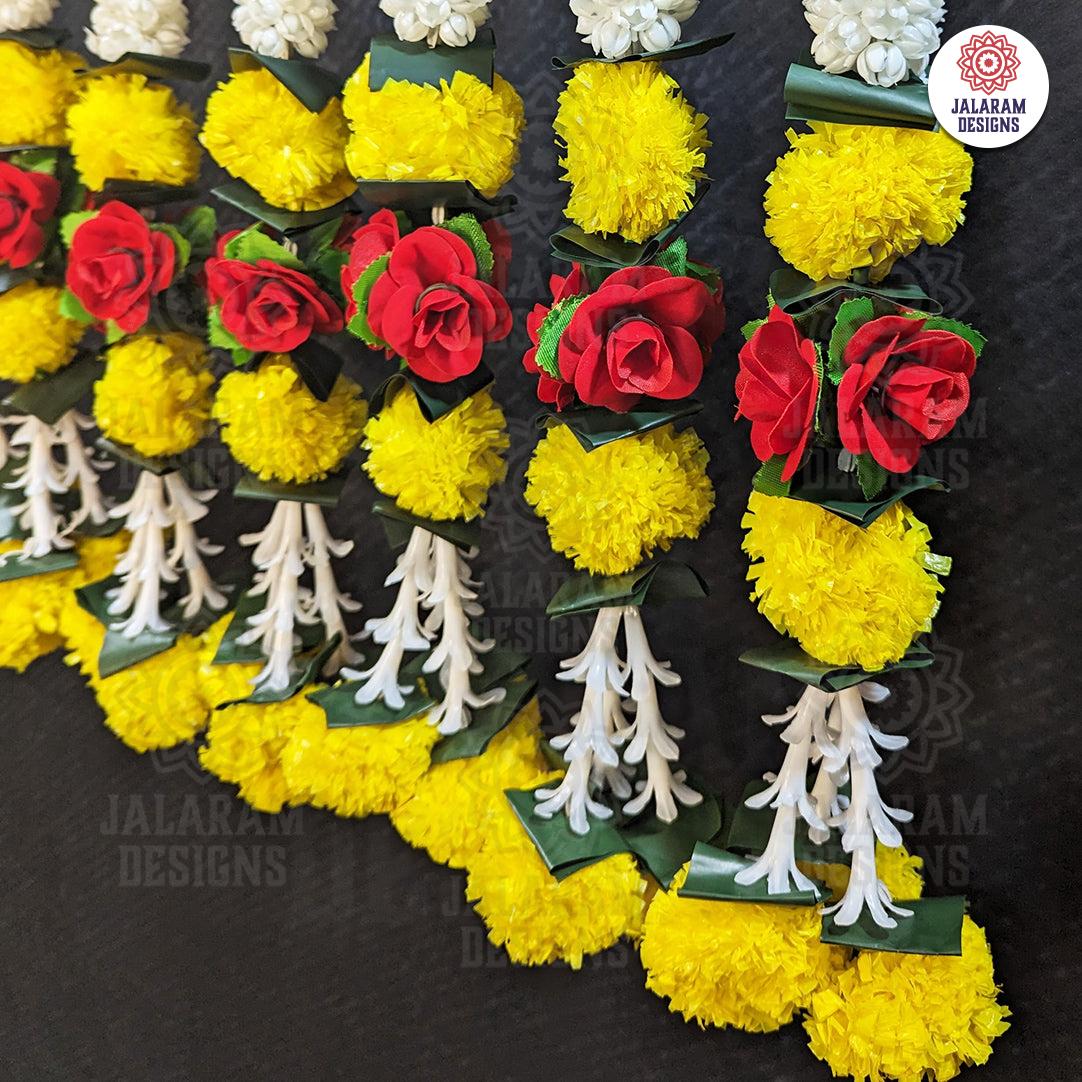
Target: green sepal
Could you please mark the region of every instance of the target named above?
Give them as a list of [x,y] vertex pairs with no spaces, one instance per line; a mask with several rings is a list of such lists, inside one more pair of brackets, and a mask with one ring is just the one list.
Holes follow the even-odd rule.
[[568,70],[587,63],[620,64],[639,62],[659,62],[691,58],[703,55],[729,42],[735,36],[734,32],[681,43],[668,49],[652,53],[636,54],[614,59],[591,55],[582,57],[568,58],[554,57],[551,65],[558,70]]
[[560,341],[578,308],[587,298],[584,294],[555,302],[544,319],[538,333],[539,341],[535,357],[538,367],[553,379],[561,379],[558,356]]
[[466,181],[439,181],[417,180],[397,181],[359,178],[357,192],[367,202],[375,206],[425,216],[429,219],[434,206],[443,206],[448,211],[469,212],[483,221],[510,213],[518,203],[516,197],[510,194],[489,199]]
[[831,382],[838,386],[844,375],[844,356],[845,350],[853,336],[860,327],[875,318],[875,311],[871,299],[865,296],[846,299],[839,308],[830,340],[828,354],[829,358],[828,373]]
[[839,692],[896,671],[927,668],[934,663],[934,654],[919,641],[910,647],[902,659],[873,672],[864,671],[859,665],[830,665],[817,660],[807,653],[793,639],[783,638],[775,646],[755,648],[741,654],[739,660],[747,665],[786,676],[828,693]]
[[876,498],[882,491],[888,480],[888,471],[877,462],[869,451],[856,456],[856,473],[861,490],[866,499],[870,501]]
[[189,201],[200,197],[200,191],[198,185],[175,185],[156,182],[111,178],[104,182],[98,194],[100,202],[119,200],[133,206],[149,207]]
[[22,559],[18,551],[13,551],[0,556],[0,583],[19,580],[53,572],[73,569],[79,565],[79,558],[75,549],[60,551],[53,551],[44,556]]
[[247,697],[219,704],[217,709],[222,710],[232,706],[246,704],[260,705],[285,702],[295,697],[306,687],[323,679],[322,674],[326,663],[340,644],[341,635],[336,633],[331,639],[293,657],[291,662],[289,681],[283,688],[276,689],[265,686],[258,687]]
[[331,100],[337,96],[341,87],[338,77],[311,60],[306,58],[282,59],[255,53],[251,50],[233,47],[229,49],[230,69],[235,73],[264,69],[272,75],[310,112],[317,114],[322,112]]
[[792,891],[782,894],[770,894],[765,878],[750,886],[742,886],[736,882],[736,875],[753,865],[753,860],[701,842],[695,846],[687,879],[678,892],[677,896],[712,901],[729,901],[812,907],[825,899],[825,893],[808,891]]
[[352,207],[352,199],[348,198],[327,208],[310,211],[289,211],[274,206],[261,197],[252,187],[242,180],[232,180],[212,190],[212,194],[222,202],[237,209],[267,225],[277,232],[288,236],[311,229],[332,219],[341,217]]
[[788,460],[788,456],[782,455],[775,455],[764,463],[753,477],[752,487],[754,491],[773,497],[789,497],[791,482],[782,480],[782,474]]
[[685,237],[678,236],[665,248],[658,253],[654,260],[654,264],[677,277],[686,277],[688,273],[688,243]]
[[[258,643],[242,645],[236,641],[251,629],[248,619],[263,611],[266,605],[266,595],[254,595],[250,589],[239,595],[232,617],[213,660],[213,665],[246,664],[260,663],[266,660]],[[325,633],[322,623],[312,624],[298,624],[295,629],[300,641],[300,652],[305,653],[314,650],[324,643]]]
[[692,787],[704,793],[704,799],[696,807],[681,807],[677,819],[671,823],[663,823],[654,813],[617,828],[628,847],[642,862],[664,889],[668,889],[674,876],[689,859],[700,844],[714,839],[722,828],[722,809],[716,797],[705,792],[699,784]]
[[[537,691],[537,681],[520,674],[506,685],[507,694],[502,702],[474,711],[470,725],[460,732],[443,738],[435,745],[431,757],[432,766],[477,757],[484,753],[493,739],[511,723]],[[478,691],[489,690],[479,686],[475,678],[473,687]]]
[[370,399],[370,415],[375,416],[406,386],[413,390],[422,414],[428,423],[435,423],[494,382],[494,375],[485,364],[481,363],[472,373],[445,383],[438,383],[424,379],[405,367],[394,373],[380,385]]
[[866,909],[852,927],[843,928],[835,924],[833,914],[823,917],[821,942],[863,950],[934,956],[962,956],[962,929],[966,906],[965,897],[956,896],[895,902],[899,907],[911,911],[913,915],[896,917],[897,927],[890,929],[878,927]]
[[925,294],[916,284],[883,282],[876,285],[847,280],[831,279],[815,281],[790,267],[785,267],[773,272],[770,281],[770,295],[774,302],[793,318],[807,319],[838,304],[847,297],[865,296],[895,307],[901,306],[929,314],[940,314],[942,305]]
[[983,334],[971,326],[959,321],[940,316],[934,316],[925,320],[924,330],[943,330],[954,334],[964,339],[973,347],[976,357],[980,358],[988,341]]
[[185,239],[189,247],[190,256],[202,262],[212,254],[215,247],[217,231],[217,214],[212,206],[202,205],[192,209],[181,218],[176,228]]
[[577,407],[556,413],[543,412],[536,421],[539,428],[547,428],[557,423],[569,427],[584,449],[589,452],[628,437],[640,435],[696,415],[703,409],[702,403],[692,398],[674,402],[646,398],[628,413],[617,413],[601,407]]
[[467,522],[460,519],[450,520],[433,520],[414,515],[402,508],[392,499],[380,498],[373,503],[372,511],[382,519],[390,547],[396,549],[406,546],[414,528],[420,527],[466,551],[479,546],[481,539],[481,529],[479,521]]
[[337,508],[350,473],[346,468],[322,480],[300,485],[276,481],[265,481],[250,473],[244,473],[235,485],[233,493],[235,498],[273,502],[286,501],[315,504],[330,509]]
[[453,47],[442,44],[430,47],[426,41],[412,42],[400,41],[396,35],[377,35],[372,38],[370,52],[369,90],[376,92],[381,91],[389,80],[394,80],[439,88],[443,82],[451,83],[456,73],[460,71],[473,76],[487,86],[493,86],[495,39],[492,29],[486,27],[478,31],[473,41],[463,47]]
[[759,329],[769,321],[765,318],[762,318],[746,322],[740,330],[746,342],[751,340]]
[[357,313],[350,321],[347,328],[350,333],[365,342],[370,348],[377,349],[389,348],[387,344],[375,334],[371,327],[367,311],[370,295],[377,281],[387,271],[390,260],[390,253],[385,253],[368,265],[355,281],[353,288],[353,298],[356,303]]
[[475,257],[479,275],[485,282],[491,282],[494,270],[494,259],[492,247],[478,219],[470,214],[460,214],[445,221],[441,227],[457,235],[469,245]]
[[404,698],[403,707],[393,709],[380,699],[360,706],[353,699],[363,681],[347,681],[312,694],[307,697],[324,711],[329,729],[354,728],[398,724],[427,713],[435,704],[435,700],[428,690],[423,679],[422,668],[426,655],[421,655],[412,659],[399,671],[399,684],[414,688]]
[[90,68],[82,74],[88,78],[116,75],[141,75],[149,79],[160,80],[175,80],[189,82],[202,82],[209,77],[212,68],[206,63],[129,51],[113,62]]
[[603,608],[632,606],[641,607],[648,603],[655,605],[678,601],[699,600],[709,596],[709,588],[701,576],[688,565],[670,560],[664,560],[645,568],[617,576],[602,576],[583,574],[572,576],[562,585],[547,607],[546,614],[552,617],[594,612]]
[[261,223],[257,223],[234,236],[225,246],[224,253],[226,258],[254,264],[262,258],[297,271],[303,272],[305,268],[302,262],[292,251],[263,232]]
[[100,359],[92,353],[82,352],[69,364],[53,373],[42,375],[18,387],[4,399],[4,405],[11,413],[33,415],[46,424],[55,424],[90,393],[94,383],[103,373],[104,367]]
[[341,356],[316,338],[310,338],[290,353],[292,363],[307,388],[318,401],[325,402],[329,399],[344,363]]
[[[838,484],[829,482],[814,484],[793,484],[789,494],[791,498],[814,504],[863,528],[867,528],[895,504],[918,492],[925,491],[950,492],[949,487],[940,479],[919,475],[910,475],[892,484],[874,499],[861,499],[859,493],[853,488],[843,492]],[[847,480],[852,475],[843,475]]]

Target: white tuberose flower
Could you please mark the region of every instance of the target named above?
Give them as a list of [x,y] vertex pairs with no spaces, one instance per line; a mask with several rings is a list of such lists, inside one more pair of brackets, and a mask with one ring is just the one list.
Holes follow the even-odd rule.
[[395,33],[401,40],[411,42],[426,41],[431,48],[440,43],[448,46],[461,47],[473,42],[477,31],[490,17],[489,4],[492,0],[381,0],[380,9],[394,20]]
[[679,42],[682,31],[681,24],[695,14],[700,0],[571,0],[570,9],[578,17],[577,31],[596,53],[610,59],[619,59],[633,53],[654,53],[669,49]]
[[167,57],[179,56],[188,43],[188,12],[182,0],[98,0],[90,12],[90,25],[86,33],[86,45],[91,52],[107,62],[115,61],[128,51]]
[[244,44],[258,54],[283,59],[289,59],[291,50],[302,57],[316,59],[326,50],[328,43],[327,35],[335,28],[335,15],[337,8],[333,0],[238,0],[233,13],[233,24]]
[[49,23],[60,0],[3,0],[0,4],[0,32],[15,32],[44,27]]
[[816,35],[812,47],[816,62],[828,72],[838,74],[855,70],[869,85],[892,86],[902,81],[910,74],[923,77],[927,69],[930,56],[940,47],[940,24],[947,13],[942,0],[804,0],[805,16]]

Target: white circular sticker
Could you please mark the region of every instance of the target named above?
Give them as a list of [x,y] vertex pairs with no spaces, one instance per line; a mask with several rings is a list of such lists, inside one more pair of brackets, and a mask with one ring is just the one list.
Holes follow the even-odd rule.
[[966,145],[982,148],[999,148],[1018,142],[1031,132],[1046,111],[1049,94],[1049,76],[1044,60],[1034,45],[1022,35],[1008,28],[995,25],[981,25],[952,37],[937,54],[929,75],[929,98],[936,117],[943,129]]

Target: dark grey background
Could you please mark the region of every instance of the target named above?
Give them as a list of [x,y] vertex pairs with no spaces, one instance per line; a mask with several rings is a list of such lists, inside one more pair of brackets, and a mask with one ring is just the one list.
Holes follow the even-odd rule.
[[[827,1079],[796,1025],[770,1037],[699,1031],[646,991],[635,951],[619,947],[575,972],[514,969],[484,944],[479,922],[462,901],[462,878],[404,846],[385,819],[350,823],[304,808],[285,837],[260,837],[221,784],[198,775],[191,752],[137,758],[106,731],[84,682],[54,654],[22,676],[0,675],[4,720],[0,764],[0,934],[4,940],[1,1073],[15,1079],[444,1078]],[[929,677],[894,680],[895,699],[875,716],[914,736],[911,751],[885,768],[887,791],[918,810],[909,845],[927,858],[931,891],[969,894],[975,919],[987,926],[1015,1022],[981,1077],[988,1081],[1076,1078],[1079,982],[1076,895],[1078,734],[1078,317],[1076,245],[1079,15],[1077,3],[955,0],[947,32],[1000,21],[1027,34],[1045,54],[1053,78],[1050,112],[1037,132],[1012,149],[980,154],[966,224],[947,251],[921,254],[913,263],[918,280],[990,336],[967,429],[931,461],[954,482],[954,495],[920,497],[918,508],[955,564],[936,634],[941,661]],[[689,29],[694,36],[736,28],[740,36],[723,51],[672,68],[695,103],[711,116],[713,191],[693,221],[693,254],[723,268],[731,323],[703,389],[712,408],[697,424],[711,451],[719,505],[709,530],[688,554],[714,587],[711,600],[692,610],[650,612],[651,635],[687,680],[666,699],[671,720],[687,725],[686,761],[729,796],[779,760],[779,744],[756,717],[786,706],[796,687],[740,666],[738,652],[772,637],[748,601],[738,524],[754,466],[745,429],[730,424],[739,324],[759,314],[775,254],[762,233],[762,180],[785,145],[781,87],[787,63],[809,42],[799,2],[717,5],[708,0]],[[581,641],[582,625],[548,625],[539,613],[566,569],[521,500],[521,473],[532,444],[532,385],[519,368],[522,314],[542,295],[550,268],[545,237],[557,224],[566,192],[558,182],[550,126],[561,80],[546,66],[552,53],[575,51],[572,17],[559,0],[495,0],[500,68],[525,95],[530,123],[516,189],[514,297],[520,330],[494,357],[499,395],[515,421],[511,479],[494,504],[481,561],[495,630],[513,645],[536,652],[548,724],[558,725],[571,699],[551,678],[555,662]],[[374,615],[385,610],[389,555],[360,480],[333,525],[359,543],[341,574]],[[262,868],[259,886],[153,885],[144,863],[165,845],[190,867],[215,843]],[[358,62],[371,33],[389,29],[374,0],[345,0],[328,61],[343,76]],[[191,56],[224,68],[231,4],[193,0]],[[220,498],[210,529],[226,541],[267,513]],[[380,377],[382,361],[358,356],[350,365],[370,389]],[[89,0],[62,0],[64,26],[83,26]],[[212,835],[213,810],[231,831],[237,836]],[[234,544],[219,568],[244,560]],[[114,805],[127,826],[108,823]]]

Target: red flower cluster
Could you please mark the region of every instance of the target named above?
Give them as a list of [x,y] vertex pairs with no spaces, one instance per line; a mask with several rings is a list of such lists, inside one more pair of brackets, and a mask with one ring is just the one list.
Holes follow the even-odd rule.
[[45,241],[43,227],[55,213],[62,189],[56,178],[43,173],[23,170],[6,161],[0,161],[0,261],[15,269],[20,269],[30,265],[42,254]]

